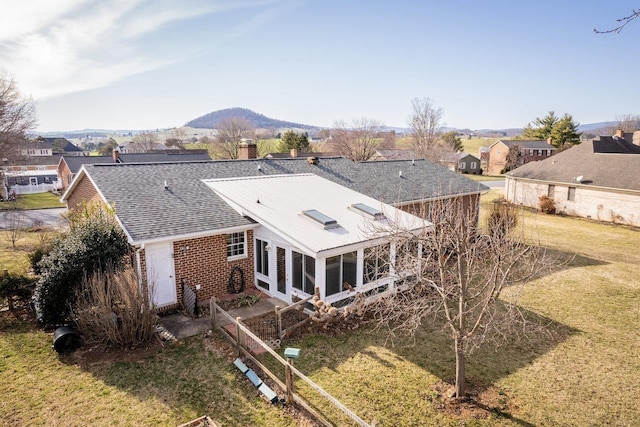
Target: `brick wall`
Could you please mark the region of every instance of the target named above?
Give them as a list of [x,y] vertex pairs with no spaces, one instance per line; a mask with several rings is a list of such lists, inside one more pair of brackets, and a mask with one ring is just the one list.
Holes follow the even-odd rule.
[[70,183],[71,172],[66,162],[62,161],[57,171],[59,181],[63,184],[63,188],[67,188]]
[[86,175],[81,178],[73,192],[67,200],[67,205],[68,209],[73,209],[85,202],[90,203],[88,202],[96,201],[103,202],[99,195],[97,190],[86,176]]
[[173,245],[175,273],[178,301],[182,300],[181,278],[195,290],[195,285],[201,285],[201,289],[197,293],[199,302],[204,303],[214,296],[220,296],[228,293],[228,283],[231,271],[236,266],[241,268],[244,273],[245,289],[254,287],[254,267],[253,230],[246,231],[247,257],[231,261],[227,260],[227,249],[226,234],[186,240],[175,241]]
[[[480,194],[474,194],[472,195],[466,195],[455,199],[457,203],[460,203],[465,213],[471,212],[476,219],[471,222],[477,222],[479,216],[480,198]],[[429,218],[429,201],[418,202],[401,206],[399,208],[407,212],[422,218]]]

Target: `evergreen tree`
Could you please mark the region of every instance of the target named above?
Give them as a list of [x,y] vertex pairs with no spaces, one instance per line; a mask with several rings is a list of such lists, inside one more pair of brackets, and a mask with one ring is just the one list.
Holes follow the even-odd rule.
[[280,146],[279,148],[281,152],[286,152],[292,149],[296,149],[300,152],[306,152],[310,151],[310,144],[308,140],[308,134],[306,133],[299,135],[294,132],[290,130],[285,132],[282,136]]
[[552,143],[555,147],[560,148],[564,146],[568,146],[580,143],[580,134],[578,130],[579,123],[574,122],[572,116],[565,113],[562,118],[557,117],[553,111],[550,111],[544,118],[536,118],[532,123],[528,123],[523,129],[523,137],[531,139],[543,140],[552,139]]
[[460,137],[458,136],[456,131],[452,131],[445,133],[442,137],[442,141],[448,146],[455,152],[463,151],[464,148]]
[[573,145],[580,143],[580,137],[581,133],[578,132],[579,123],[575,123],[571,115],[565,114],[554,126],[551,133],[552,143],[559,148],[565,147],[567,148]]

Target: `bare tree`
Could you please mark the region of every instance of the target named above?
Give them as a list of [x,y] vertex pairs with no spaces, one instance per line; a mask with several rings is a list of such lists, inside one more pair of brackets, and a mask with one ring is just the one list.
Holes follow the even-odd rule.
[[188,141],[188,131],[183,127],[173,129],[170,133],[170,137],[165,140],[165,145],[168,147],[174,146],[180,148],[184,148],[184,144]]
[[215,143],[212,150],[217,157],[236,159],[238,158],[238,145],[242,139],[252,139],[255,134],[255,128],[248,120],[238,117],[233,117],[219,122],[217,129],[217,134],[215,139]]
[[640,129],[640,116],[636,115],[628,114],[621,115],[615,115],[615,124],[611,126],[606,127],[604,131],[606,135],[615,135],[618,130],[622,130],[624,132],[633,132]]
[[439,138],[439,131],[444,113],[444,111],[441,107],[437,107],[430,98],[416,98],[412,100],[411,109],[411,113],[408,119],[408,124],[411,130],[412,144],[413,148],[419,155],[427,157],[427,153],[435,146]]
[[13,77],[8,75],[5,71],[0,70],[0,148],[1,158],[19,157],[19,151],[12,149],[12,145],[25,141],[25,133],[35,127],[37,122],[35,108],[32,99],[23,96],[18,89]]
[[145,152],[149,152],[153,150],[154,146],[157,142],[157,135],[152,132],[143,132],[136,135],[132,138],[133,142],[139,144],[140,148]]
[[340,155],[355,161],[364,161],[368,160],[374,155],[376,150],[380,145],[382,141],[382,135],[384,131],[384,123],[374,119],[360,118],[362,119],[354,119],[349,125],[343,120],[334,121],[334,128],[331,132],[332,140],[332,144]]
[[618,19],[615,21],[619,24],[617,27],[607,30],[600,30],[594,29],[594,32],[598,34],[615,33],[620,33],[624,28],[628,24],[640,16],[640,10],[633,9],[631,14],[627,16]]
[[[403,279],[406,284],[369,306],[382,326],[388,327],[392,335],[404,333],[414,336],[423,322],[439,322],[449,334],[454,346],[456,371],[454,397],[463,397],[466,391],[465,372],[465,356],[487,339],[498,341],[511,337],[516,325],[524,318],[516,306],[518,290],[539,271],[541,253],[514,237],[515,215],[507,205],[501,205],[491,216],[490,227],[484,232],[479,231],[477,205],[461,199],[431,201],[423,207],[422,217],[429,217],[434,226],[415,232],[397,225],[392,242],[396,250],[389,271]],[[509,297],[503,300],[499,297],[508,289]]]
[[15,250],[17,242],[24,237],[26,216],[24,210],[18,209],[16,200],[11,202],[7,202],[13,205],[8,210],[4,211],[6,227],[5,232],[7,239],[11,242],[13,250]]

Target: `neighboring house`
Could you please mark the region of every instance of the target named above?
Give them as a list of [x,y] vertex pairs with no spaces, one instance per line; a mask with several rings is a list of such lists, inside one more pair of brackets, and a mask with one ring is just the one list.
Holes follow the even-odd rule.
[[143,153],[155,151],[162,151],[178,149],[177,147],[168,147],[163,144],[159,143],[149,143],[151,144],[143,143],[137,143],[132,141],[117,147],[115,150],[123,154],[139,153]]
[[194,149],[192,150],[167,150],[163,151],[142,153],[122,154],[116,151],[110,156],[69,157],[63,156],[60,160],[57,166],[57,173],[58,179],[61,183],[61,188],[67,188],[83,164],[122,163],[149,163],[166,162],[189,161],[205,161],[212,160],[205,149]]
[[506,174],[505,195],[509,201],[531,207],[538,207],[540,202],[539,197],[543,195],[553,198],[557,212],[569,215],[640,226],[640,131],[633,134],[627,133],[614,136],[603,136],[580,144],[542,161],[527,164]]
[[556,149],[550,141],[534,140],[498,140],[489,147],[489,159],[488,163],[487,174],[493,176],[502,174],[507,164],[507,157],[510,147],[515,146],[519,147],[521,156],[521,162],[524,164],[535,161],[543,160],[549,157],[555,153]]
[[453,171],[465,174],[473,174],[482,175],[482,170],[480,162],[481,160],[471,154],[462,152],[456,153],[445,153],[439,163]]
[[292,149],[287,153],[269,153],[263,157],[269,159],[275,159],[294,158],[301,157],[299,158],[316,157],[323,157],[332,156],[332,153],[312,152],[300,152],[296,149]]
[[404,149],[377,149],[370,160],[410,160],[422,158],[425,156],[419,156],[414,150]]
[[427,161],[353,162],[342,157],[324,158],[255,159],[256,145],[240,145],[241,160],[144,164],[85,164],[62,198],[71,209],[88,200],[110,204],[130,243],[136,248],[137,266],[145,283],[153,285],[156,304],[162,309],[176,308],[181,302],[183,281],[197,290],[199,302],[228,293],[230,284],[257,288],[288,303],[313,294],[315,286],[319,286],[321,297],[333,303],[343,303],[353,297],[344,284],[348,283],[359,291],[371,293],[394,287],[401,274],[390,269],[388,260],[395,256],[396,249],[385,236],[390,232],[389,221],[398,222],[411,229],[431,225],[410,213],[423,211],[430,199],[454,198],[478,210],[480,193],[486,190],[484,186]]
[[20,156],[9,162],[3,162],[2,168],[5,174],[5,186],[4,191],[0,192],[3,197],[10,193],[19,194],[23,194],[47,192],[56,189],[60,189],[57,176],[56,167],[61,155],[55,154],[50,155]]

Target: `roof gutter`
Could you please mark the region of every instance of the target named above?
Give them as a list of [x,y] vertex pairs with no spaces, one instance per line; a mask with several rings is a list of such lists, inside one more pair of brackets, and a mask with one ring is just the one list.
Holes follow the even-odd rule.
[[[209,230],[198,232],[183,234],[166,236],[150,239],[133,240],[127,233],[129,243],[134,246],[140,246],[144,247],[144,245],[164,242],[184,240],[193,239],[218,235],[227,234],[255,229],[261,225],[257,223],[247,225],[224,228],[213,230]],[[126,230],[123,225],[119,222],[124,230]]]

